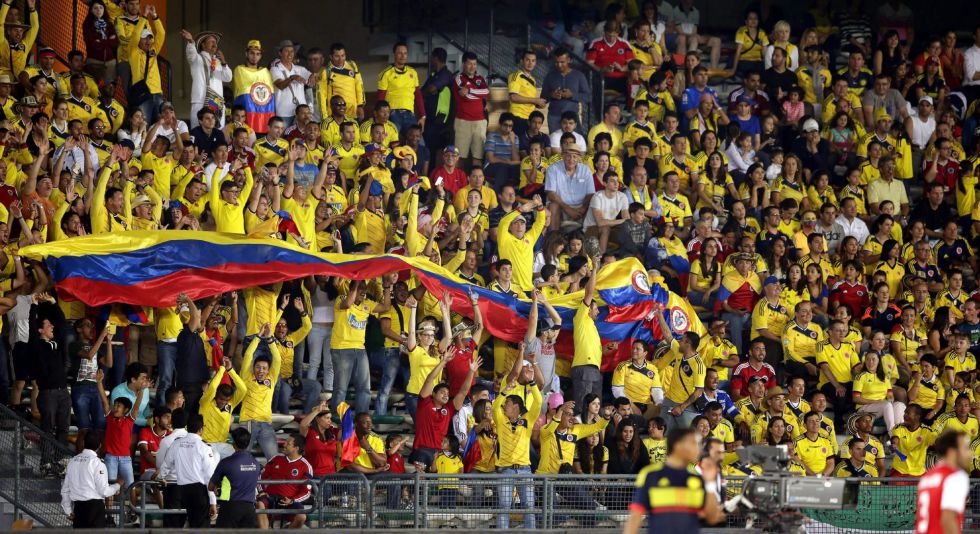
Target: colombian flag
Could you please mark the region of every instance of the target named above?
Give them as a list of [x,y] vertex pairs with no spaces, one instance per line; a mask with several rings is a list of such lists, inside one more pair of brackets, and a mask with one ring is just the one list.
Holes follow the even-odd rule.
[[354,410],[345,402],[341,402],[336,409],[341,422],[340,436],[341,446],[341,460],[340,464],[342,468],[354,462],[360,453],[360,445],[355,433],[354,424]]
[[266,133],[268,129],[268,120],[275,116],[275,98],[272,79],[269,70],[264,68],[253,69],[243,65],[235,68],[233,83],[234,105],[242,105],[246,111],[246,123],[257,133]]
[[[436,295],[450,293],[453,311],[470,317],[469,293],[477,293],[486,329],[495,337],[515,343],[524,339],[531,302],[467,283],[456,275],[422,257],[334,254],[311,251],[281,240],[208,232],[165,230],[93,235],[26,247],[20,255],[44,262],[61,296],[68,300],[80,300],[91,306],[116,303],[157,307],[172,306],[181,291],[194,300],[246,287],[269,284],[314,275],[338,276],[349,279],[371,279],[395,271],[412,270],[426,289]],[[651,343],[663,337],[653,311],[658,303],[676,337],[689,330],[704,334],[704,328],[687,302],[668,290],[661,279],[650,280],[637,259],[625,259],[602,268],[597,277],[597,300],[601,310],[596,324],[606,347],[616,347],[627,356],[633,339]],[[559,350],[570,355],[572,320],[583,298],[584,290],[553,299],[551,303],[562,318],[564,334],[559,340]],[[603,362],[604,369],[616,362]],[[540,317],[548,313],[541,307]]]

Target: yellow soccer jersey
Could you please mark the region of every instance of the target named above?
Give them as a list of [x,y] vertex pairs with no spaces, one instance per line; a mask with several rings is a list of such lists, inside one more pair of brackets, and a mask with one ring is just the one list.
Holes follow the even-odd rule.
[[612,382],[612,387],[624,387],[625,396],[633,403],[646,404],[651,403],[651,389],[662,387],[658,370],[652,362],[646,362],[642,365],[637,365],[630,359],[619,364],[613,373]]
[[415,69],[410,66],[399,68],[393,65],[389,65],[379,74],[377,86],[378,91],[386,91],[385,100],[389,102],[392,110],[406,110],[416,113],[415,106],[415,93],[420,84],[419,77]]
[[822,474],[826,468],[828,459],[832,457],[834,453],[834,447],[829,437],[818,434],[816,439],[811,439],[804,435],[795,440],[795,449],[797,454],[801,461],[808,470],[815,474]]
[[[911,430],[904,424],[900,424],[893,430],[892,437],[893,448],[897,450],[892,462],[892,469],[899,473],[914,476],[921,476],[925,471],[926,450],[935,442],[937,435],[929,426],[921,425],[915,431]],[[893,446],[897,443],[897,447]]]

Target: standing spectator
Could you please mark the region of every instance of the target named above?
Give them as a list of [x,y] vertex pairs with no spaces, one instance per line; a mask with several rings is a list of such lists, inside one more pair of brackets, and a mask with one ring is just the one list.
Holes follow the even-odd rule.
[[278,59],[273,61],[269,69],[275,89],[275,114],[282,119],[285,127],[291,126],[295,120],[296,110],[299,105],[307,105],[305,87],[312,75],[305,67],[295,64],[296,45],[289,39],[280,42],[277,48],[278,52]]
[[[305,438],[295,433],[289,435],[282,447],[282,453],[271,458],[262,470],[262,479],[278,481],[287,480],[296,480],[296,484],[279,484],[262,486],[256,504],[259,509],[290,509],[303,510],[304,504],[312,495],[311,486],[305,482],[313,478],[312,467],[303,455],[306,444]],[[284,519],[289,522],[288,528],[295,529],[301,528],[306,522],[306,513],[297,513],[292,515],[285,515]],[[270,529],[270,515],[263,514],[258,517],[259,527],[264,530]]]
[[[520,475],[531,475],[530,446],[531,431],[540,414],[543,402],[539,388],[533,382],[524,390],[530,393],[530,401],[525,405],[524,397],[512,393],[517,390],[508,383],[492,403],[492,412],[498,433],[498,450],[496,464],[498,474],[508,479],[509,484],[500,487],[498,497],[499,507],[506,512],[497,515],[497,529],[509,529],[510,511],[513,504],[515,490],[514,483],[522,506],[530,510],[534,508],[534,489],[531,480],[521,480]],[[536,523],[536,515],[527,512],[524,516],[524,528],[534,530]]]
[[[412,462],[432,466],[436,455],[440,452],[442,440],[450,430],[450,424],[455,413],[462,408],[468,394],[476,372],[483,360],[478,357],[470,361],[467,370],[467,375],[463,381],[463,385],[450,399],[448,383],[442,382],[435,384],[451,358],[449,353],[444,353],[439,362],[428,374],[418,394],[419,400],[415,422],[416,435],[413,445]],[[444,317],[444,323],[449,321]]]
[[327,104],[332,102],[334,95],[342,98],[346,105],[345,116],[351,120],[363,120],[365,113],[365,97],[362,78],[357,64],[352,60],[347,59],[346,48],[343,43],[332,43],[329,50],[329,63],[325,67],[322,74],[318,73],[318,84],[325,84],[325,88],[321,86],[317,93],[319,101],[311,103],[320,111],[321,123],[327,116],[328,111]]
[[424,131],[427,111],[423,103],[419,77],[415,69],[407,64],[408,58],[408,45],[403,42],[397,42],[392,49],[394,62],[379,73],[377,100],[387,100],[391,106],[391,119],[397,128],[399,135],[410,125],[419,124]]
[[165,29],[157,14],[155,7],[148,5],[144,12],[144,17],[150,17],[153,22],[153,29],[148,28],[149,23],[146,18],[141,18],[133,33],[133,38],[129,40],[125,56],[130,66],[132,84],[128,90],[128,102],[130,107],[139,107],[150,124],[158,121],[158,111],[164,102],[158,57],[165,44]]
[[221,36],[218,32],[208,31],[202,32],[195,38],[186,30],[181,30],[181,35],[186,42],[185,49],[185,56],[191,71],[190,116],[192,129],[198,125],[198,111],[205,107],[215,112],[219,129],[225,126],[225,103],[223,95],[223,84],[231,82],[233,78],[231,69],[227,64],[223,53],[218,47]]
[[36,7],[36,0],[26,0],[26,7],[29,14],[29,25],[18,22],[8,15],[14,0],[4,0],[3,5],[0,9],[0,46],[0,69],[12,73],[13,77],[17,78],[27,65],[28,56],[33,48],[40,28],[39,17]]
[[498,124],[499,131],[492,133],[485,145],[486,173],[492,181],[495,190],[500,191],[504,185],[519,185],[521,159],[517,134],[513,131],[517,119],[509,113],[505,112],[500,116]]
[[[229,357],[223,357],[222,364],[218,368],[201,397],[199,411],[204,420],[205,428],[202,438],[211,445],[221,459],[231,455],[227,442],[228,433],[232,419],[232,413],[245,397],[248,391],[248,386],[239,376],[232,366]],[[231,384],[225,383],[229,376]]]
[[[188,435],[186,430],[188,414],[182,407],[172,410],[171,417],[172,431],[160,441],[157,453],[158,464],[162,465],[166,460],[172,445],[178,440]],[[164,506],[169,509],[183,509],[181,498],[177,485],[175,473],[171,472],[164,476],[158,470],[154,478],[163,484],[163,490]],[[164,528],[183,528],[186,518],[185,514],[166,514],[163,520]]]
[[[243,401],[239,420],[251,432],[251,442],[249,448],[257,441],[266,458],[271,458],[276,452],[275,432],[271,425],[272,417],[272,401],[276,383],[279,378],[282,362],[275,340],[271,337],[272,331],[271,326],[267,323],[262,326],[258,336],[253,337],[246,351],[241,365],[242,377],[247,386],[247,393]],[[260,343],[267,343],[267,349],[272,355],[271,361],[254,358]]]
[[743,331],[750,326],[752,311],[761,293],[761,283],[757,274],[752,268],[756,260],[750,255],[743,253],[738,253],[735,257],[735,270],[729,272],[723,276],[721,285],[715,307],[722,312],[721,318],[730,324],[731,339],[740,354],[747,348],[743,343]]
[[232,442],[235,452],[218,463],[210,479],[208,486],[211,492],[219,491],[224,480],[228,480],[230,491],[227,500],[223,500],[219,508],[215,528],[251,529],[258,528],[255,501],[256,488],[262,472],[260,464],[249,451],[250,435],[246,429],[240,427],[231,432]]
[[268,130],[268,122],[276,115],[276,107],[272,76],[268,68],[260,65],[262,57],[262,43],[257,40],[251,40],[247,43],[246,52],[246,63],[235,68],[233,72],[233,82],[234,106],[243,106],[245,113],[245,119],[244,124],[258,134],[265,134]]
[[547,119],[549,132],[555,132],[561,129],[561,118],[565,112],[572,112],[578,117],[582,105],[590,101],[592,93],[585,76],[582,72],[571,67],[571,57],[568,51],[562,47],[553,52],[554,62],[554,68],[550,70],[543,80],[541,94],[548,99],[548,112]]
[[537,64],[537,56],[534,50],[523,50],[519,69],[508,76],[509,107],[508,111],[514,116],[514,130],[519,137],[524,135],[528,128],[528,119],[532,111],[544,108],[548,103],[546,99],[539,97],[536,80],[532,74]]
[[[63,312],[55,299],[46,293],[39,293],[31,296],[29,319],[29,340],[26,347],[26,353],[33,364],[32,378],[38,391],[37,403],[41,418],[41,429],[46,432],[53,433],[59,442],[67,444],[70,421],[71,404],[66,375],[65,349],[59,347],[57,340],[64,339],[65,320]],[[51,451],[49,445],[42,445],[42,472],[53,472]]]
[[602,347],[601,340],[594,322],[598,314],[598,306],[594,300],[596,283],[601,261],[597,258],[592,260],[593,265],[583,297],[582,302],[578,304],[573,321],[574,351],[574,357],[571,368],[573,391],[573,398],[576,412],[582,414],[587,404],[584,400],[589,393],[602,397],[602,376],[599,370],[602,357]]
[[[455,118],[454,122],[455,142],[466,167],[479,166],[483,163],[484,144],[487,138],[486,102],[490,93],[486,79],[477,73],[478,64],[476,54],[467,51],[462,57],[463,63],[461,72],[453,79],[453,99],[455,103]],[[503,123],[504,119],[502,115],[499,123]]]
[[588,64],[602,72],[605,82],[606,89],[612,90],[624,95],[627,94],[627,81],[626,74],[628,70],[627,63],[635,57],[628,42],[620,37],[622,26],[617,20],[606,21],[603,31],[603,36],[594,40],[590,43],[586,52],[586,60]]
[[213,492],[208,489],[213,474],[219,462],[218,455],[203,440],[201,436],[204,428],[203,418],[198,414],[193,414],[188,418],[186,436],[173,443],[160,467],[160,476],[165,480],[169,473],[175,474],[181,505],[187,510],[187,525],[193,529],[201,529],[210,527],[210,517],[217,514],[216,498]]
[[89,7],[89,13],[82,23],[83,37],[86,47],[87,56],[85,69],[96,81],[111,84],[115,82],[117,75],[117,61],[116,52],[120,42],[117,36],[115,27],[107,12],[104,0],[94,0]]
[[[145,17],[140,15],[140,2],[135,0],[128,0],[124,2],[119,2],[124,11],[114,19],[114,24],[118,41],[116,72],[124,89],[128,91],[132,81],[132,70],[129,61],[128,49],[130,41],[134,39],[139,40],[139,33],[136,32],[136,28]],[[112,15],[110,10],[110,20]]]
[[128,488],[133,484],[134,480],[131,446],[132,439],[141,401],[148,399],[148,380],[144,373],[135,385],[137,391],[135,399],[124,397],[114,398],[111,404],[102,385],[103,376],[101,370],[97,376],[97,385],[106,420],[105,454],[109,478],[120,481],[123,488]]
[[72,522],[72,527],[76,529],[101,529],[106,527],[106,514],[105,499],[119,493],[120,483],[109,483],[107,467],[97,454],[103,444],[100,436],[97,432],[86,433],[84,440],[84,449],[69,462],[61,491],[61,506]]
[[353,380],[356,397],[355,405],[358,412],[367,412],[370,405],[370,374],[368,360],[364,345],[369,314],[379,315],[387,312],[391,309],[392,285],[383,285],[383,301],[379,303],[367,297],[366,287],[363,281],[355,281],[350,283],[347,293],[335,301],[335,325],[331,335],[331,351],[334,373],[333,396],[331,400],[332,407],[335,411],[340,403],[345,401],[348,390]]
[[442,149],[451,142],[452,128],[449,127],[450,112],[448,99],[444,101],[444,106],[440,107],[439,104],[443,91],[449,91],[454,78],[452,73],[446,66],[448,57],[445,48],[437,47],[432,50],[430,58],[428,78],[421,89],[424,108],[433,115],[424,129],[424,136],[425,144],[430,152],[432,158],[428,163],[430,168],[434,168]]

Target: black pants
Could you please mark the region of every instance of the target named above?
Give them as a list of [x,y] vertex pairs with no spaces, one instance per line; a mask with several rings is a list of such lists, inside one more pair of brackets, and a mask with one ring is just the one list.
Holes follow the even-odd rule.
[[843,383],[842,385],[847,389],[847,393],[843,396],[838,396],[832,383],[828,382],[821,387],[820,391],[824,393],[829,405],[832,406],[834,413],[834,420],[835,428],[846,428],[846,415],[854,411],[854,404],[850,394],[851,388],[851,383]]
[[[42,431],[53,433],[58,441],[67,445],[70,416],[72,401],[67,389],[50,389],[38,391],[38,407],[40,414]],[[54,461],[52,447],[48,445],[42,448],[42,464]]]
[[72,522],[72,527],[76,529],[101,529],[106,527],[106,511],[104,499],[95,499],[84,501],[73,501],[73,510],[74,518]]
[[216,522],[216,528],[258,528],[258,524],[257,520],[255,502],[239,501],[228,501],[220,504],[218,516]]
[[177,387],[183,392],[185,401],[184,407],[185,413],[194,414],[199,413],[200,401],[203,395],[203,390],[200,384],[181,384]]
[[[167,509],[183,509],[183,507],[180,488],[174,483],[170,483],[163,487],[164,504]],[[165,528],[183,528],[186,520],[186,515],[182,513],[178,514],[167,514],[163,516],[163,524]]]
[[188,527],[193,529],[196,528],[210,528],[210,504],[206,485],[198,483],[178,486],[181,496],[182,502],[187,513]]

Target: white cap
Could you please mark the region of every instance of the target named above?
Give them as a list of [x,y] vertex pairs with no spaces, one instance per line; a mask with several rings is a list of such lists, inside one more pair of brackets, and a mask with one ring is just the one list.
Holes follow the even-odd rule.
[[141,33],[140,38],[145,38],[153,36],[153,32],[149,29],[144,27]]
[[810,118],[805,121],[802,128],[803,132],[819,131],[819,126],[816,120]]
[[932,97],[928,95],[922,95],[924,96],[920,97],[918,102],[920,103],[924,101],[929,103],[930,105],[934,105],[934,101]]

